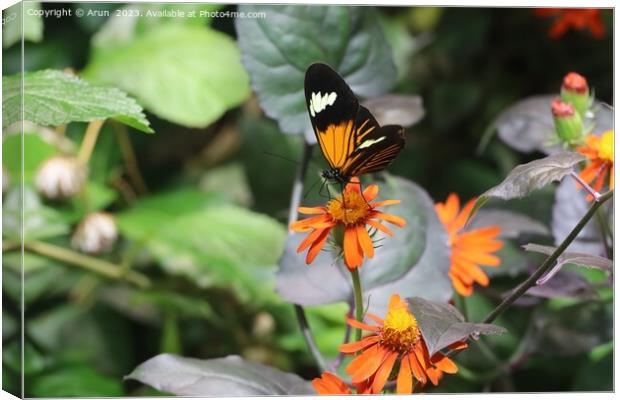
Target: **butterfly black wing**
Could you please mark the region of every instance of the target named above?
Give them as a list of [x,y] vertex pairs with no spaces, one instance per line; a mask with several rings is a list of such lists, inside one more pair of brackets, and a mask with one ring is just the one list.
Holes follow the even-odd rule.
[[400,152],[404,148],[405,142],[404,130],[402,126],[396,125],[388,125],[381,127],[367,109],[360,106],[356,120],[356,127],[354,132],[355,144],[352,151],[349,155],[346,163],[342,166],[341,173],[346,176],[357,176],[385,169],[394,159]]
[[356,117],[359,107],[359,102],[346,82],[331,68],[325,64],[315,63],[307,69],[305,79],[305,90],[306,104],[315,134],[324,156],[331,167],[340,170],[345,163],[354,146],[354,135]]
[[308,68],[305,79],[305,93],[308,111],[317,140],[324,156],[331,168],[337,170],[343,177],[350,177],[378,171],[386,168],[404,147],[404,131],[402,127],[393,125],[381,127],[368,110],[361,106],[349,86],[335,71],[325,64],[317,63]]

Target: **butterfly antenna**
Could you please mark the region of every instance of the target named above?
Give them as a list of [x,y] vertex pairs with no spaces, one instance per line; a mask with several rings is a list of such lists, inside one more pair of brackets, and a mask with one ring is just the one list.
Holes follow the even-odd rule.
[[[305,200],[309,194],[319,181],[323,180],[319,177],[318,179],[314,181],[314,182],[310,187],[305,193],[303,197]],[[319,189],[319,193],[320,195],[320,190],[322,189]]]

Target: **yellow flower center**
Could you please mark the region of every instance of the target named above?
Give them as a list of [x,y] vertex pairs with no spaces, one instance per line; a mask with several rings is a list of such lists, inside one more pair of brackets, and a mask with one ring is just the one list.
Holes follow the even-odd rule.
[[613,131],[609,130],[611,131],[607,131],[602,135],[599,146],[598,155],[601,159],[608,161],[614,162],[614,154]]
[[360,192],[353,190],[349,191],[346,191],[343,196],[340,196],[329,201],[327,208],[329,213],[333,219],[346,225],[353,225],[361,222],[367,218],[370,207]]
[[404,352],[410,350],[415,343],[419,340],[420,334],[415,317],[407,309],[406,305],[402,304],[397,307],[390,308],[384,321],[381,343],[395,351]]

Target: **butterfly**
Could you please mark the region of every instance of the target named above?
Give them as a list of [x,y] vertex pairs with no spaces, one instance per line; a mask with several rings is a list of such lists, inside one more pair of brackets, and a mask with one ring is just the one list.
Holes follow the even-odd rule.
[[342,186],[349,182],[352,177],[385,169],[401,151],[405,144],[404,130],[402,126],[396,125],[380,126],[369,110],[361,105],[351,89],[340,75],[325,63],[315,63],[308,67],[305,77],[305,96],[309,115],[316,138],[324,157],[330,166],[320,174],[324,179]]

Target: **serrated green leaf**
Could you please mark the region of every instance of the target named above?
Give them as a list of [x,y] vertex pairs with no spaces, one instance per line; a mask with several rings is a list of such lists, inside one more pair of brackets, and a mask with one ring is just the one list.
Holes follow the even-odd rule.
[[[257,93],[261,106],[268,116],[277,120],[281,131],[294,134],[311,132],[303,90],[304,74],[310,64],[319,61],[329,64],[340,73],[356,94],[365,97],[380,95],[389,90],[395,82],[396,72],[391,49],[384,36],[375,11],[368,7],[309,6],[293,5],[287,6],[241,5],[238,11],[248,13],[265,13],[265,18],[240,18],[236,20],[236,27],[244,65],[250,74],[253,88]],[[308,138],[314,140],[311,133]]]
[[91,81],[115,85],[136,96],[146,109],[165,119],[178,124],[190,127],[206,127],[220,117],[224,112],[241,104],[250,95],[249,78],[241,65],[239,51],[234,40],[225,34],[206,27],[175,24],[166,24],[156,29],[152,29],[137,36],[132,41],[114,46],[97,47],[95,42],[92,60],[82,74]]
[[[450,263],[447,233],[437,217],[432,200],[424,190],[412,182],[398,177],[388,177],[387,181],[380,186],[379,199],[401,199],[401,204],[387,207],[384,211],[404,218],[408,224],[402,228],[395,228],[393,237],[385,237],[377,232],[375,239],[380,240],[381,246],[377,248],[373,259],[367,260],[359,270],[365,299],[364,304],[368,304],[369,311],[380,315],[386,312],[390,296],[395,292],[406,298],[415,295],[438,301],[448,301],[452,294],[452,286],[448,276],[448,271]],[[306,255],[297,253],[296,248],[306,234],[289,234],[283,256],[280,260],[278,274],[278,292],[287,301],[304,305],[318,305],[346,301],[352,298],[352,290],[350,274],[336,259],[333,253],[326,251],[320,253],[311,265],[306,265],[304,259]]]
[[[3,48],[7,48],[20,41],[22,37],[22,25],[23,27],[23,38],[28,41],[35,42],[40,42],[43,37],[43,18],[28,11],[35,10],[41,10],[41,6],[39,2],[19,2],[4,10],[3,11],[2,42]],[[22,23],[22,12],[23,14],[23,26]]]
[[161,391],[181,396],[205,396],[209,397],[224,396],[294,395],[311,394],[315,393],[309,383],[294,374],[286,373],[271,367],[244,360],[238,356],[229,356],[222,358],[203,360],[178,356],[169,354],[161,354],[146,361],[140,365],[126,378],[136,380],[149,385]]
[[[3,128],[21,120],[22,104],[22,98],[24,105],[24,119],[43,126],[55,126],[77,121],[85,122],[111,118],[147,133],[153,132],[139,105],[122,91],[116,88],[96,86],[88,83],[77,77],[55,70],[42,70],[44,71],[29,72],[3,77]],[[23,93],[22,90],[22,76],[23,78]]]

